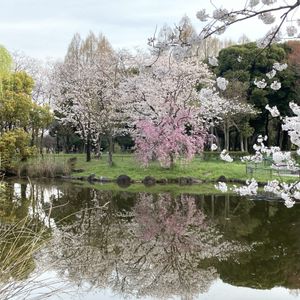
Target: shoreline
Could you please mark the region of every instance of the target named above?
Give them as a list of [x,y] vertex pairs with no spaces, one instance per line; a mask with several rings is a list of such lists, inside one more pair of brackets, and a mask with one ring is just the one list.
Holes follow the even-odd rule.
[[[212,183],[210,184],[221,182],[241,184],[246,184],[247,180],[243,179],[231,178],[226,178],[225,176],[221,176],[217,179],[204,179],[192,177],[163,178],[158,179],[154,177],[150,176],[146,176],[145,178],[141,179],[133,179],[126,175],[120,175],[116,178],[110,178],[102,176],[95,176],[95,174],[92,174],[88,176],[76,176],[72,175],[58,176],[53,178],[66,180],[77,181],[82,181],[92,183],[90,184],[97,183],[115,183],[120,186],[124,186],[134,184],[144,184],[146,187],[156,185],[156,184],[163,185],[177,184],[179,186],[199,185],[203,184],[207,184]],[[267,182],[258,181],[258,186],[264,186]]]

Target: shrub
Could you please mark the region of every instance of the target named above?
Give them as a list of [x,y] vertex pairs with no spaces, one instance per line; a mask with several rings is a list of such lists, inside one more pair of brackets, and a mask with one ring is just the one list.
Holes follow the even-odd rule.
[[13,164],[13,162],[24,161],[26,160],[35,153],[35,147],[29,147],[29,134],[22,129],[16,129],[6,132],[1,135],[0,144],[0,168],[4,170],[11,168]]
[[[206,161],[216,160],[220,160],[220,153],[222,152],[214,151],[205,151],[201,154],[201,158]],[[240,158],[244,156],[249,155],[249,153],[244,151],[229,151],[229,155],[235,160],[240,160]]]

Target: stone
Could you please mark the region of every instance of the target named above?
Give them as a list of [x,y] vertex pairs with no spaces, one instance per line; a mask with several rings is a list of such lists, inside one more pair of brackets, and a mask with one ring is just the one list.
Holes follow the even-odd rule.
[[221,175],[217,180],[217,182],[227,182],[227,180],[225,176]]
[[159,184],[167,184],[168,182],[169,181],[165,178],[161,178],[163,179],[158,179],[156,182]]
[[193,183],[193,179],[190,177],[181,177],[178,179],[178,183],[181,185],[191,185]]
[[90,174],[87,178],[88,181],[90,182],[95,181],[96,177],[96,175],[94,174]]
[[152,186],[156,184],[156,179],[154,177],[150,176],[146,176],[142,181],[142,183],[146,186]]
[[118,176],[118,177],[116,181],[119,186],[122,187],[126,188],[126,187],[130,186],[131,182],[131,178],[129,176],[125,175],[122,175]]

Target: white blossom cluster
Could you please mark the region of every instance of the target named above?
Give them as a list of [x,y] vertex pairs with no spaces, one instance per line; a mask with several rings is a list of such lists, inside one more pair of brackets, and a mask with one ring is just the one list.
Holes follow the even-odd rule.
[[258,40],[257,41],[257,46],[263,48],[264,48],[272,43],[281,42],[282,40],[282,36],[278,26],[273,26],[265,35],[265,36]]
[[218,147],[217,145],[213,143],[211,146],[211,150],[214,151],[215,151],[219,148]]
[[265,5],[271,5],[277,2],[277,0],[262,0],[261,2]]
[[296,161],[292,158],[291,153],[292,152],[285,151],[287,152],[279,151],[275,151],[272,156],[273,162],[272,166],[270,166],[274,169],[278,169],[279,170],[283,168],[284,168],[292,170],[298,170],[298,168],[296,164]]
[[[263,38],[257,41],[257,45],[264,47],[268,46],[272,43],[282,41],[281,30],[284,27],[288,37],[294,37],[297,32],[297,28],[289,23],[292,19],[296,10],[300,5],[299,3],[291,0],[286,0],[284,5],[282,5],[275,0],[249,0],[244,3],[236,4],[234,8],[226,8],[222,6],[218,7],[213,4],[212,10],[201,9],[196,12],[196,18],[201,22],[205,23],[200,32],[189,39],[182,39],[182,29],[181,24],[175,27],[169,40],[163,41],[160,40],[155,37],[150,38],[148,44],[161,53],[160,50],[168,49],[172,46],[176,45],[193,47],[199,45],[204,39],[216,34],[222,34],[229,27],[233,24],[257,17],[266,25],[275,24],[266,34]],[[281,18],[277,18],[277,12],[280,14]],[[298,22],[294,22],[298,25]]]
[[272,117],[279,117],[280,115],[280,113],[277,107],[277,106],[270,107],[268,104],[265,106],[265,110],[266,108],[270,113]]
[[[271,71],[265,74],[268,79],[273,79],[277,72],[280,72],[286,69],[287,69],[288,65],[286,63],[280,64],[279,62],[275,62]],[[263,89],[267,86],[267,83],[265,79],[257,80],[255,77],[254,83],[258,88]],[[275,91],[277,91],[281,88],[281,84],[279,81],[275,80],[270,84],[270,88]]]
[[276,74],[277,73],[275,69],[272,69],[270,72],[266,73],[266,76],[270,79],[272,79]]
[[202,88],[199,93],[200,112],[203,118],[208,125],[221,123],[226,118],[230,118],[230,117],[242,114],[254,115],[257,113],[253,106],[247,103],[243,103],[240,101],[233,99],[229,100],[220,96],[218,92],[213,88]]
[[213,11],[213,18],[216,20],[222,20],[227,18],[229,14],[229,11],[227,9],[219,8]]
[[283,182],[282,183],[277,180],[272,180],[271,182],[270,180],[266,186],[265,184],[264,191],[275,194],[276,195],[281,198],[285,201],[285,205],[289,208],[293,206],[295,204],[295,200],[300,200],[300,184],[299,182],[295,184],[294,183],[290,184]]
[[292,159],[291,154],[291,152],[282,152],[279,147],[274,146],[270,147],[266,147],[263,142],[263,141],[267,140],[267,136],[263,137],[259,135],[257,140],[257,144],[252,145],[254,150],[255,150],[255,154],[253,155],[245,156],[241,158],[241,162],[245,162],[262,163],[266,157],[272,158],[273,161],[272,168],[279,169],[283,166],[286,168],[293,170],[296,168],[296,162]]
[[258,188],[258,184],[256,180],[253,177],[251,180],[247,180],[245,186],[238,187],[234,186],[233,189],[235,192],[242,196],[252,195],[256,195],[257,193]]
[[238,187],[234,185],[232,187],[228,187],[226,183],[222,182],[218,182],[218,185],[214,185],[216,186],[214,187],[222,192],[232,191],[242,196],[255,195],[257,194],[258,189],[258,185],[257,181],[253,178],[251,180],[247,180],[245,186]]
[[[271,193],[279,197],[284,200],[286,207],[291,208],[295,204],[295,200],[300,200],[300,182],[289,184],[282,182],[282,183],[277,180],[272,180],[267,183],[264,187],[264,191]],[[257,194],[258,190],[258,183],[253,177],[251,180],[247,180],[245,186],[238,187],[234,186],[229,188],[226,183],[222,182],[218,182],[218,185],[214,187],[224,193],[230,190],[237,193],[242,196],[252,196]]]
[[[291,208],[295,204],[295,200],[300,200],[300,182],[296,183],[288,184],[284,182],[281,183],[277,180],[268,181],[268,183],[264,187],[264,191],[271,193],[279,197],[284,200],[286,207]],[[258,184],[256,180],[252,178],[253,179],[247,181],[245,186],[238,187],[234,186],[229,188],[225,182],[220,182],[214,187],[224,193],[229,191],[233,191],[237,193],[242,196],[252,196],[257,194],[258,188]]]
[[267,136],[263,137],[262,135],[259,135],[257,139],[257,143],[259,144],[253,144],[253,149],[255,150],[255,154],[253,155],[245,156],[241,157],[241,162],[248,162],[259,163],[263,162],[264,157],[264,153],[266,148],[264,145],[263,141],[265,141],[267,140]]
[[280,72],[286,69],[287,69],[288,65],[286,63],[280,64],[279,62],[275,62],[273,65],[273,69],[274,69]]
[[208,58],[208,63],[212,66],[218,66],[218,59],[215,57],[213,56]]
[[295,37],[297,33],[297,27],[288,23],[292,18],[277,18],[277,14],[274,12],[280,12],[280,16],[292,16],[293,12],[298,8],[299,4],[289,0],[285,1],[285,5],[277,4],[278,0],[248,0],[245,5],[235,9],[227,9],[223,7],[216,7],[215,4],[211,13],[209,13],[204,9],[200,10],[196,13],[196,17],[202,22],[206,23],[199,35],[200,36],[205,38],[213,34],[220,34],[224,32],[227,27],[237,22],[246,20],[246,19],[258,17],[265,25],[277,24],[265,35],[266,36],[257,42],[264,47],[273,42],[277,42],[281,40],[281,29],[285,27],[286,35],[289,37]]
[[207,10],[203,9],[201,10],[196,13],[196,17],[202,22],[206,22],[208,20],[209,16],[206,12],[206,11]]
[[288,27],[287,25],[286,30],[288,37],[292,37],[296,35],[298,30],[297,29],[295,26],[291,25],[289,26]]
[[271,89],[276,91],[280,89],[281,87],[281,83],[275,80],[275,81],[271,83],[270,87]]
[[258,80],[255,78],[254,83],[258,88],[263,89],[267,86],[267,82],[264,80],[266,79]]
[[296,104],[292,102],[289,105],[291,109],[296,116],[288,117],[284,118],[282,128],[283,130],[287,131],[289,136],[290,136],[291,142],[299,148],[300,148],[300,107]]
[[230,163],[234,161],[233,160],[231,156],[229,155],[228,151],[224,149],[220,154],[221,161],[222,160],[223,160]]
[[221,77],[218,77],[216,80],[217,85],[220,90],[225,91],[229,82],[225,78]]
[[228,187],[226,183],[224,182],[218,182],[217,186],[216,184],[215,187],[216,189],[222,191],[220,192],[226,193],[228,191]]
[[283,163],[291,160],[291,153],[289,152],[275,151],[277,152],[274,152],[272,157],[273,159],[273,161],[276,165],[281,164]]
[[260,0],[250,0],[249,5],[252,9],[254,7],[257,6],[260,2]]
[[[249,161],[253,162],[258,163],[263,161],[264,156],[272,156],[273,162],[272,167],[275,168],[280,169],[283,164],[285,168],[291,169],[295,169],[296,165],[295,161],[291,158],[291,152],[282,152],[279,147],[271,147],[269,148],[264,145],[263,141],[266,140],[266,137],[259,136],[257,142],[253,147],[256,151],[255,155],[243,157],[241,160],[245,162],[245,161]],[[264,186],[264,190],[274,194],[281,198],[285,201],[285,205],[289,208],[293,206],[296,200],[300,200],[300,183],[298,182],[290,184],[282,183],[281,184],[278,180],[268,181],[268,184]],[[241,195],[253,195],[255,188],[255,184],[252,179],[252,183],[242,187],[238,189],[231,189]],[[221,189],[225,190],[224,185]]]
[[269,12],[263,12],[265,13],[261,13],[259,16],[259,20],[260,19],[262,20],[264,24],[271,24],[275,22],[275,18],[274,15],[273,15]]

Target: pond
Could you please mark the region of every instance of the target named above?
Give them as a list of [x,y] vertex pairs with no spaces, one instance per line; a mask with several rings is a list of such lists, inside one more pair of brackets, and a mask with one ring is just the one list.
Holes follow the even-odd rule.
[[140,192],[104,188],[100,189],[81,184],[59,181],[48,182],[7,181],[0,202],[0,299],[141,299],[223,299],[230,295],[230,299],[300,299],[300,206],[296,205],[291,209],[286,208],[283,203],[275,201],[253,200],[233,195],[214,194],[214,189],[201,195],[168,191],[151,193],[147,188]]

